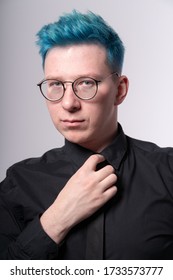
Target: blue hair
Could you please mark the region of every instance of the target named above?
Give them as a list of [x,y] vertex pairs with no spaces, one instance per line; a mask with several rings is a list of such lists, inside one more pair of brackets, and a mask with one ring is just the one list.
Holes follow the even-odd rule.
[[107,52],[107,56],[108,64],[111,68],[111,69],[120,73],[122,69],[124,56],[124,47],[122,42],[120,38],[116,32],[104,21],[102,17],[91,12],[86,13],[88,14],[83,14],[74,10],[72,13],[66,14],[60,17],[58,21],[44,26],[37,34],[37,44],[40,48],[39,52],[41,55],[44,67],[44,64],[47,52],[54,47],[58,46],[62,46],[80,44],[88,43],[101,44],[105,48]]

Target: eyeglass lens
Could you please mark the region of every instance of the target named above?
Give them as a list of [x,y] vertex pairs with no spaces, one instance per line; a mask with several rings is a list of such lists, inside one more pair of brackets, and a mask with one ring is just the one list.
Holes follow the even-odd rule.
[[41,85],[41,90],[43,95],[49,100],[55,101],[61,99],[63,96],[66,89],[66,85],[67,83],[71,83],[72,85],[73,90],[76,96],[77,96],[81,99],[90,99],[94,97],[97,91],[97,83],[94,79],[90,78],[79,78],[73,82],[63,82],[55,80],[45,80]]

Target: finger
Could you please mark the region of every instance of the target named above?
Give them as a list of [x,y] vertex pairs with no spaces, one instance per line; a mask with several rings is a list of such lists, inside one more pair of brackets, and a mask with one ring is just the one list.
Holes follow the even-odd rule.
[[103,155],[97,154],[93,154],[95,155],[92,155],[88,158],[84,164],[87,168],[88,167],[92,170],[96,170],[97,164],[102,162],[106,160],[105,159]]
[[97,171],[97,176],[99,181],[102,181],[103,180],[111,174],[115,174],[115,169],[110,165],[108,165],[106,166],[101,169]]
[[101,187],[103,192],[104,192],[111,187],[115,185],[117,181],[117,177],[115,173],[113,174],[111,174],[108,176],[103,180],[101,181],[103,182],[100,182]]
[[116,195],[117,191],[118,190],[116,186],[113,186],[111,187],[104,192],[103,197],[103,204],[104,204],[108,201],[114,196]]

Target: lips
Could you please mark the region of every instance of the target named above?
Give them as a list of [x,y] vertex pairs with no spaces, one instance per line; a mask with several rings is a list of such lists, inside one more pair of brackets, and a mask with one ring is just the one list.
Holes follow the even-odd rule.
[[65,126],[70,127],[76,127],[81,125],[84,121],[85,120],[73,119],[66,119],[62,120],[62,122]]
[[74,119],[70,120],[66,119],[61,121],[64,121],[62,122],[69,123],[77,123],[80,122],[78,123],[85,121],[83,120]]

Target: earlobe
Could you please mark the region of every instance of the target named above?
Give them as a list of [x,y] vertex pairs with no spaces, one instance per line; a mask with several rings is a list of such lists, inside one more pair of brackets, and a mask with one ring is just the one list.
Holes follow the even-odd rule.
[[117,92],[115,100],[115,105],[117,106],[121,104],[124,100],[126,97],[128,91],[129,83],[128,78],[125,76],[120,76],[119,79],[118,83]]

